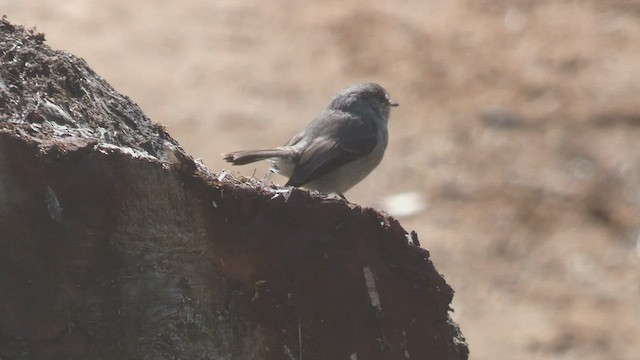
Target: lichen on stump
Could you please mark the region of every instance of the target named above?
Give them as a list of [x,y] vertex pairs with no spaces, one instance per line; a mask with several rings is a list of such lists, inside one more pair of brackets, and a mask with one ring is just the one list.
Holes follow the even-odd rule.
[[43,35],[1,20],[0,27],[0,237],[0,359],[116,358],[179,359],[466,359],[468,351],[461,333],[448,314],[453,292],[432,264],[427,251],[411,244],[398,222],[376,211],[301,190],[282,195],[247,179],[238,179],[228,173],[214,174],[188,156],[163,128],[151,122],[131,100],[115,91],[79,58],[46,47]]

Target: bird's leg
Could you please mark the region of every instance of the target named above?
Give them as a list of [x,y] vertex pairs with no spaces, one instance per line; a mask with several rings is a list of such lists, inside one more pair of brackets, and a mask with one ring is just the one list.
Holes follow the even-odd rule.
[[262,180],[262,186],[265,187],[267,186],[267,182],[268,182],[275,172],[273,168],[269,168],[268,172]]

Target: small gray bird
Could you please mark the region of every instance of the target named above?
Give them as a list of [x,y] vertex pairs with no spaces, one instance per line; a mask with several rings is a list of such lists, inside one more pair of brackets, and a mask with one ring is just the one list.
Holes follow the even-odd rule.
[[376,83],[354,84],[336,93],[327,108],[309,124],[303,131],[296,135],[284,146],[270,149],[240,151],[223,154],[223,159],[235,165],[241,165],[267,159],[271,164],[271,171],[290,177],[285,186],[302,187],[327,193],[336,193],[344,199],[343,193],[364,179],[382,160],[388,141],[387,124],[391,107],[399,106],[396,102],[392,101],[384,88]]

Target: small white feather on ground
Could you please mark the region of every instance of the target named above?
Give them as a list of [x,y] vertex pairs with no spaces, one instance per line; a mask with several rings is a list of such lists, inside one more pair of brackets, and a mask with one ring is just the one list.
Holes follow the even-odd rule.
[[427,208],[427,201],[422,193],[416,192],[405,192],[388,196],[382,199],[380,207],[388,213],[388,214],[397,218],[406,217],[418,214]]

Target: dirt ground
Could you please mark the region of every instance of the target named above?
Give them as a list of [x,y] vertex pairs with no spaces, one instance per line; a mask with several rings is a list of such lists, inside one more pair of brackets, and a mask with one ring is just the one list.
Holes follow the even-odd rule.
[[[638,0],[550,1],[488,1],[484,0],[326,1],[310,4],[288,0],[256,1],[65,0],[0,0],[0,12],[15,24],[35,27],[45,33],[49,46],[79,55],[121,92],[133,98],[153,120],[165,124],[186,149],[215,170],[229,167],[219,157],[225,151],[282,144],[323,109],[333,92],[354,82],[375,81],[383,84],[401,105],[392,111],[390,144],[384,161],[374,173],[346,195],[352,202],[385,209],[384,197],[407,192],[419,193],[425,207],[419,213],[399,218],[406,230],[416,230],[436,265],[456,291],[453,313],[468,341],[472,359],[636,359],[640,353],[640,82],[640,4]],[[245,175],[264,176],[266,166],[235,168]]]

